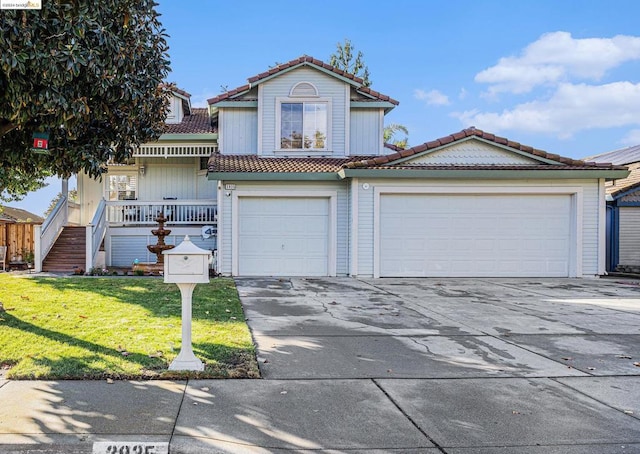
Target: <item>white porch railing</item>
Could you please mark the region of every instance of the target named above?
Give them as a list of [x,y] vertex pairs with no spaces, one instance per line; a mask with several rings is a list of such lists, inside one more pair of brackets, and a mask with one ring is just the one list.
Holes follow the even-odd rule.
[[68,201],[67,196],[63,195],[45,221],[41,226],[35,226],[34,235],[34,268],[36,272],[41,272],[44,259],[52,247],[63,228],[67,224],[68,218]]
[[90,224],[86,226],[86,271],[88,272],[94,267],[100,247],[100,245],[105,235],[107,226],[106,209],[106,204],[103,198],[98,205],[95,215]]
[[142,145],[132,153],[134,157],[161,157],[165,158],[172,157],[208,157],[217,150],[217,144],[180,145],[161,145],[156,144],[152,145]]
[[168,225],[192,225],[197,224],[204,225],[217,223],[217,205],[215,200],[168,200],[146,201],[110,201],[106,202],[106,221],[111,225],[149,225],[156,224],[156,219],[159,213],[164,213]]

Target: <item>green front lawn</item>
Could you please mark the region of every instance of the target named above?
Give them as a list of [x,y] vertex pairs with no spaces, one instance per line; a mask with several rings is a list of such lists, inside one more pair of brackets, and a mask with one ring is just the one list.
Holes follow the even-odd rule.
[[193,295],[193,320],[192,333],[194,354],[206,364],[205,372],[168,372],[168,366],[179,352],[181,343],[181,296],[176,284],[164,284],[162,279],[147,277],[29,277],[2,272],[0,280],[0,372],[10,379],[87,379],[182,378],[186,377],[255,378],[259,376],[254,348],[233,281],[229,279],[212,279],[209,284],[198,284]]

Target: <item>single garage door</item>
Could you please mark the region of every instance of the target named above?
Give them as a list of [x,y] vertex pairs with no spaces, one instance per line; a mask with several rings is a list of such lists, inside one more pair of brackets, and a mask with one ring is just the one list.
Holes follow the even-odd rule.
[[399,277],[565,277],[569,275],[571,232],[571,195],[536,195],[410,194],[382,194],[380,201],[380,276]]
[[271,276],[328,276],[329,226],[329,198],[248,197],[240,197],[239,201],[238,256],[238,275]]

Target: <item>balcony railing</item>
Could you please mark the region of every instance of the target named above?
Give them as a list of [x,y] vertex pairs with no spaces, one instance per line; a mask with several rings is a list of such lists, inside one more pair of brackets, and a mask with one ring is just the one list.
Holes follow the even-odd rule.
[[133,157],[159,157],[163,158],[176,157],[208,157],[217,150],[217,144],[174,145],[168,145],[155,144],[151,145],[143,145],[133,151]]
[[106,212],[107,222],[111,225],[152,225],[157,223],[155,219],[162,212],[167,220],[167,225],[202,225],[217,224],[217,203],[213,200],[167,200],[145,201],[128,200],[124,201],[106,201]]

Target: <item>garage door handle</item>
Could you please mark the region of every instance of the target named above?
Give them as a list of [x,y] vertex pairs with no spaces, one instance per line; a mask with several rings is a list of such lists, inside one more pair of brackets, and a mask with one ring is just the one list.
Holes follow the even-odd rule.
[[281,249],[284,250],[285,249],[285,245],[283,244],[282,243]]

